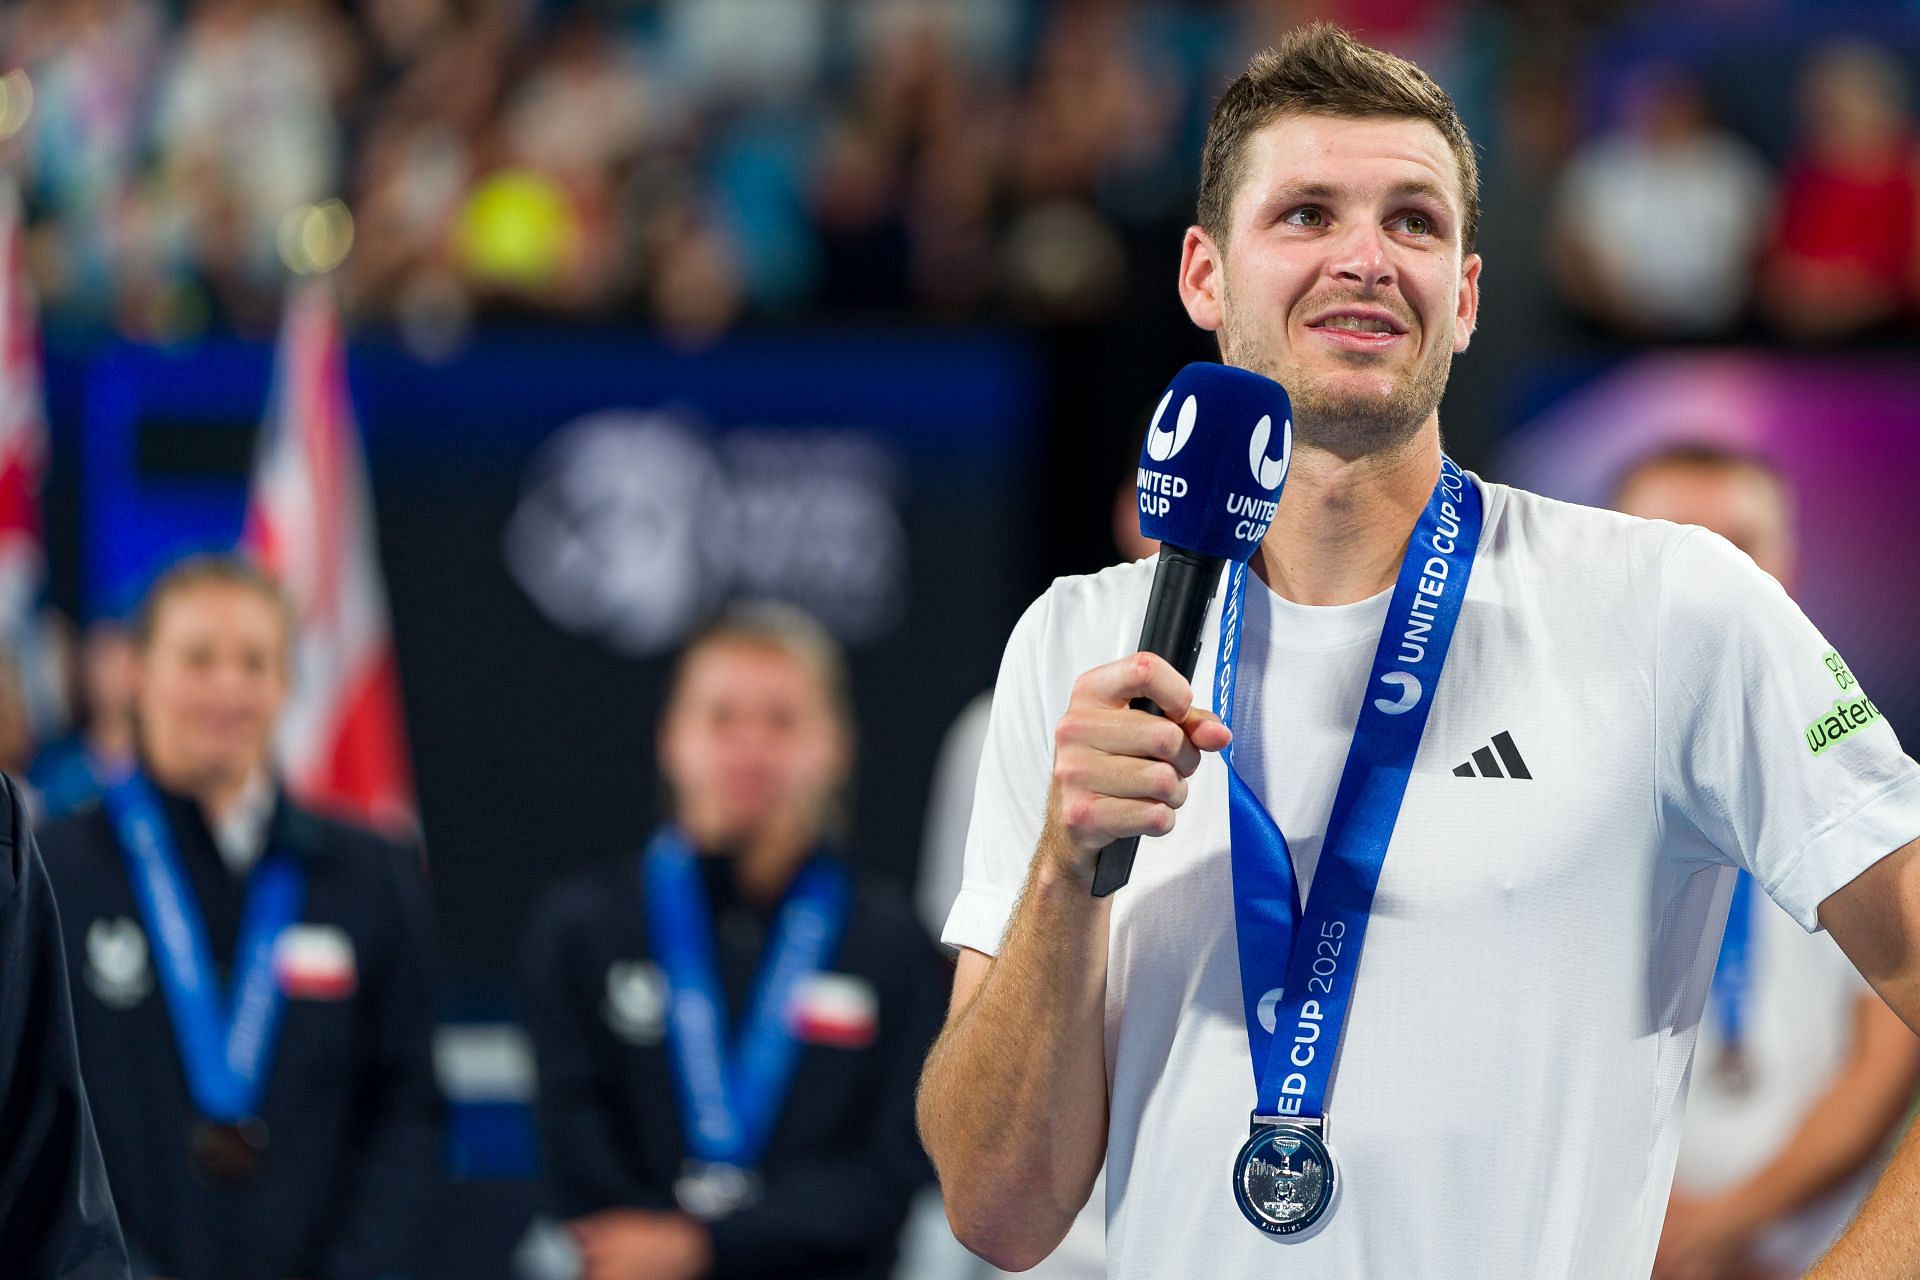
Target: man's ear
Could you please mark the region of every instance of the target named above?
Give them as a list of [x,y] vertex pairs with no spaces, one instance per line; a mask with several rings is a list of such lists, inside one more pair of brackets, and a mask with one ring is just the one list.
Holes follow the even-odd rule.
[[1467,350],[1476,325],[1479,297],[1478,287],[1482,268],[1482,258],[1477,254],[1469,254],[1463,262],[1460,287],[1456,310],[1456,325],[1453,350],[1457,354]]
[[1210,332],[1217,332],[1223,323],[1224,256],[1210,235],[1196,224],[1188,228],[1184,239],[1180,264],[1179,289],[1182,302],[1190,318],[1197,327]]

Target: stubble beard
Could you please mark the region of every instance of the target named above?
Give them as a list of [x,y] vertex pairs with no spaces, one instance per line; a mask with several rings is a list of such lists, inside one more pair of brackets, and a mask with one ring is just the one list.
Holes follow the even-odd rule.
[[[1351,390],[1338,375],[1310,372],[1281,356],[1285,344],[1260,325],[1239,325],[1230,298],[1224,298],[1219,341],[1224,362],[1275,379],[1286,389],[1292,408],[1295,445],[1321,449],[1347,461],[1394,452],[1412,440],[1438,408],[1450,374],[1453,333],[1443,333],[1414,368],[1396,380],[1386,395]],[[1360,355],[1338,359],[1370,360]]]

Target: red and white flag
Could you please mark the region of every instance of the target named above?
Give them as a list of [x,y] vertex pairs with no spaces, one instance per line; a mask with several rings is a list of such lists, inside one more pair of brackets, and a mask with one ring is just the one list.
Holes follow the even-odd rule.
[[0,174],[0,639],[18,665],[33,727],[42,735],[60,728],[64,719],[55,674],[42,659],[41,611],[46,574],[40,503],[48,446],[42,394],[41,347],[35,301],[26,267],[25,218],[19,193],[11,178]]
[[300,802],[396,833],[413,831],[417,821],[386,590],[378,559],[376,528],[365,460],[349,397],[342,329],[336,301],[325,280],[297,284],[288,302],[276,358],[273,388],[255,465],[243,539],[244,551],[287,590],[297,622],[292,695],[280,729],[280,763],[290,790]]
[[864,1048],[873,1042],[878,1032],[878,996],[872,984],[860,977],[839,973],[815,973],[796,986],[791,1002],[789,1019],[793,1032],[803,1043],[850,1049]]

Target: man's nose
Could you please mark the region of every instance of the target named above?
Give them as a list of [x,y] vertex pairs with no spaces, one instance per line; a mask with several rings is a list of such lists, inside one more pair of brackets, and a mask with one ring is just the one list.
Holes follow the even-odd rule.
[[1384,288],[1394,283],[1395,272],[1382,229],[1369,223],[1351,226],[1336,245],[1328,264],[1330,274],[1337,280],[1369,290]]

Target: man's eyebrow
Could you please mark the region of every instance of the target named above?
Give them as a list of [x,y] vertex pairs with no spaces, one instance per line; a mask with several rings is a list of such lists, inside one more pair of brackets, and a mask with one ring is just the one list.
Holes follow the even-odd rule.
[[1296,181],[1282,184],[1270,190],[1264,199],[1268,203],[1306,199],[1317,200],[1336,199],[1345,194],[1346,188],[1321,182],[1305,181]]
[[[1299,200],[1336,200],[1351,194],[1352,189],[1346,186],[1318,181],[1302,180],[1281,184],[1271,189],[1262,202],[1268,205]],[[1393,185],[1389,193],[1391,198],[1424,197],[1437,202],[1444,208],[1451,208],[1450,195],[1438,184],[1425,180],[1411,180]]]
[[1397,197],[1419,196],[1431,199],[1439,203],[1444,207],[1451,207],[1451,196],[1438,184],[1425,180],[1416,180],[1397,184],[1393,189],[1392,194]]

